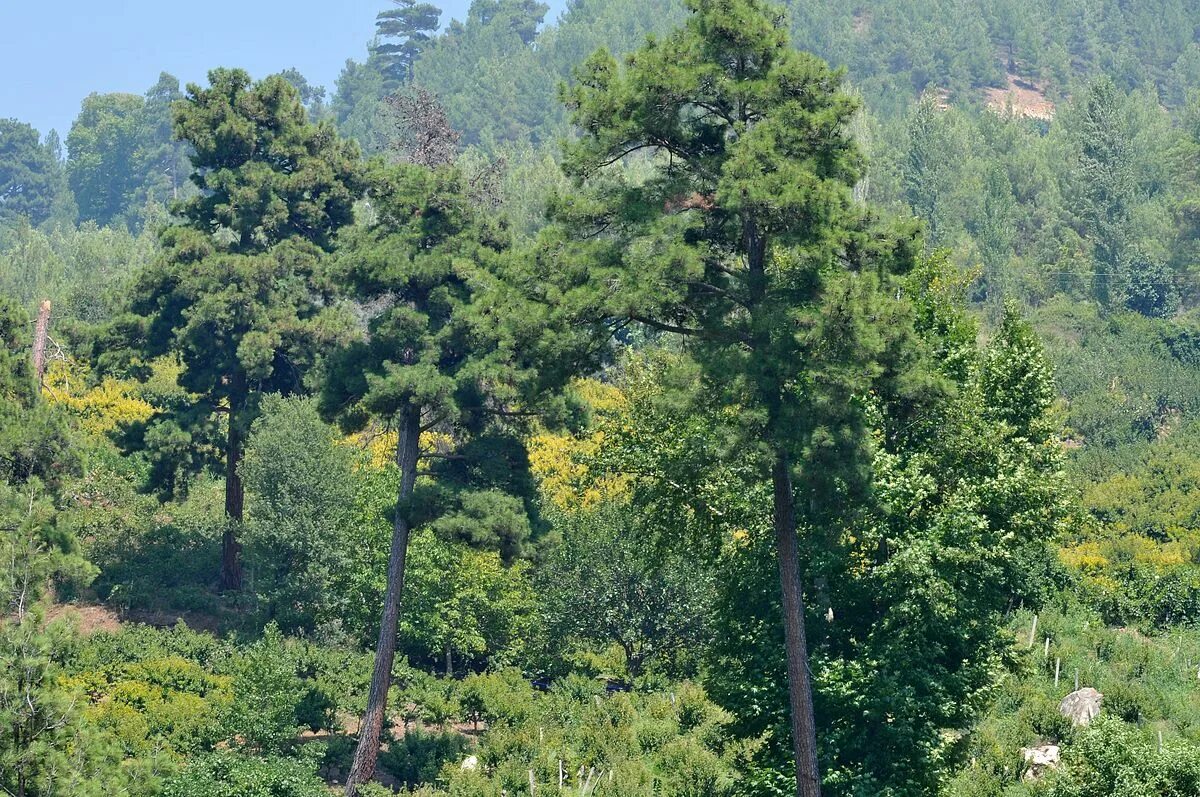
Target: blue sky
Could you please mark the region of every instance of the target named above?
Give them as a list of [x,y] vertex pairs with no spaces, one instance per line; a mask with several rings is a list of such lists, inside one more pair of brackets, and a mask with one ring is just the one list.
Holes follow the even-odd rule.
[[[145,92],[164,70],[187,82],[203,82],[207,70],[215,66],[244,67],[257,77],[294,66],[312,82],[331,91],[346,58],[362,59],[373,32],[375,13],[391,5],[385,0],[200,0],[186,3],[175,0],[0,0],[0,118],[12,117],[32,124],[43,133],[54,127],[64,139],[84,97],[92,92]],[[431,0],[444,9],[443,24],[452,17],[465,18],[469,0]],[[563,0],[550,0],[556,11],[564,5]]]

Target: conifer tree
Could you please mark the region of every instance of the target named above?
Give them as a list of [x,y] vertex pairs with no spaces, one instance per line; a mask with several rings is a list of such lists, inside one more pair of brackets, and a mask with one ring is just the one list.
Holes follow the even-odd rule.
[[371,219],[345,232],[336,261],[336,275],[350,297],[364,307],[377,308],[369,320],[366,338],[343,348],[332,360],[322,396],[322,410],[352,431],[377,418],[398,431],[396,462],[400,476],[382,615],[373,674],[353,764],[347,779],[347,794],[352,796],[374,773],[394,657],[409,538],[414,524],[413,499],[419,462],[432,453],[419,448],[422,431],[464,427],[470,416],[484,414],[514,396],[504,391],[512,376],[508,356],[479,314],[478,292],[489,283],[488,270],[508,245],[504,229],[475,210],[465,178],[451,164],[433,168],[412,164],[379,167],[370,178]]
[[[799,528],[812,529],[839,511],[821,500],[865,479],[866,428],[862,396],[904,361],[903,345],[892,338],[883,290],[889,274],[912,266],[914,237],[882,231],[851,198],[862,160],[846,128],[857,105],[841,88],[841,76],[815,57],[790,49],[784,11],[759,0],[689,0],[690,17],[683,28],[661,41],[652,39],[621,66],[600,50],[581,67],[565,97],[584,136],[566,149],[565,169],[583,183],[583,191],[554,205],[559,227],[547,237],[544,279],[558,283],[558,299],[584,318],[620,318],[680,337],[703,370],[714,401],[730,407],[732,448],[754,453],[763,477],[773,484],[774,535],[783,607],[797,795],[820,794],[815,724],[806,647]],[[648,158],[652,174],[642,182],[627,181],[612,165],[633,157]]]
[[388,42],[375,46],[373,53],[381,59],[384,74],[402,84],[412,82],[413,66],[424,48],[438,28],[441,10],[434,5],[413,0],[392,0],[396,7],[377,14],[376,28],[378,36]]
[[256,416],[261,395],[271,392],[293,394],[304,390],[303,378],[315,354],[315,341],[327,335],[319,266],[324,249],[331,247],[334,233],[352,219],[352,205],[359,195],[358,152],[353,144],[339,140],[330,123],[310,124],[297,91],[280,75],[253,84],[245,71],[220,69],[210,72],[210,88],[189,85],[187,99],[175,110],[176,135],[192,146],[193,181],[201,193],[176,207],[184,220],[163,232],[164,254],[135,283],[131,315],[117,321],[122,333],[144,357],[173,353],[183,362],[180,384],[201,400],[174,419],[183,431],[207,422],[214,413],[225,417],[225,510],[230,523],[223,540],[221,583],[224,589],[241,588],[240,546],[235,536],[243,515],[244,497],[239,467],[248,428]]
[[1077,152],[1076,173],[1079,194],[1076,206],[1083,228],[1091,240],[1096,271],[1095,286],[1098,299],[1110,307],[1121,307],[1129,297],[1130,261],[1134,244],[1132,215],[1136,199],[1136,184],[1133,168],[1133,145],[1129,135],[1124,98],[1112,81],[1106,78],[1095,82],[1081,100],[1075,130]]
[[0,124],[0,221],[7,222],[23,217],[36,226],[56,218],[66,221],[74,221],[76,210],[56,148],[51,146],[50,136],[43,144],[37,131],[29,125],[10,119],[1,119]]

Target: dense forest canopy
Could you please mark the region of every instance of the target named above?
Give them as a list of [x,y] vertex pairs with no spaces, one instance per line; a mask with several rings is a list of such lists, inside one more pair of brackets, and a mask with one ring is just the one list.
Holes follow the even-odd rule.
[[1081,797],[1200,794],[1200,152],[1200,5],[1186,0],[1060,2],[571,0],[557,19],[537,0],[473,0],[465,18],[442,26],[436,3],[380,0],[375,38],[324,88],[294,69],[263,76],[217,62],[202,85],[164,74],[142,94],[92,92],[65,134],[0,119],[0,791],[23,796],[215,797],[590,795]]

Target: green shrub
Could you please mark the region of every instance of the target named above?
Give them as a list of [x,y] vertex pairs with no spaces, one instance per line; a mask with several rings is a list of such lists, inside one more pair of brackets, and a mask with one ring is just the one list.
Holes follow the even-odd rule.
[[1200,794],[1200,746],[1174,740],[1159,751],[1156,740],[1149,739],[1143,731],[1112,718],[1102,716],[1081,733],[1077,744],[1067,750],[1062,773],[1048,792],[1052,797],[1184,797]]
[[531,712],[534,692],[528,680],[519,670],[508,669],[495,673],[469,675],[462,683],[458,692],[458,697],[464,717],[467,721],[482,720],[492,725],[501,723],[515,724],[524,720]]
[[405,733],[401,738],[392,741],[387,750],[382,752],[379,758],[379,765],[410,787],[433,782],[445,764],[462,761],[470,744],[467,738],[457,732],[430,732],[415,728]]
[[168,779],[163,785],[162,797],[330,797],[324,782],[316,776],[316,768],[311,762],[271,757],[265,758],[251,758],[231,753],[223,752],[205,755],[192,760],[179,774]]
[[267,751],[279,751],[291,742],[299,732],[301,722],[297,711],[309,695],[309,688],[297,674],[294,659],[286,649],[284,638],[276,626],[270,625],[265,631],[263,637],[245,650],[234,671],[233,680],[234,701],[227,719],[229,735],[242,739],[247,746]]

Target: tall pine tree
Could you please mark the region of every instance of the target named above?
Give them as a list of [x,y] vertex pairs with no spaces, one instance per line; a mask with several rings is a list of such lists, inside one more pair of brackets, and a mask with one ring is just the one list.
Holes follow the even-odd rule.
[[343,348],[332,359],[322,398],[323,411],[349,429],[358,429],[375,418],[398,431],[396,462],[400,476],[383,607],[373,675],[352,768],[346,780],[350,797],[374,773],[394,657],[409,538],[414,525],[414,497],[418,464],[433,452],[420,450],[420,436],[425,430],[460,430],[470,416],[476,416],[512,397],[502,392],[512,376],[508,356],[479,314],[478,294],[489,283],[488,270],[507,247],[507,232],[475,209],[464,176],[450,164],[434,168],[409,163],[380,168],[370,177],[371,218],[343,234],[335,271],[349,298],[370,312],[365,338]]
[[438,27],[441,10],[434,5],[413,0],[392,0],[396,7],[379,13],[376,24],[377,34],[385,42],[374,47],[373,53],[381,60],[383,72],[390,78],[404,85],[412,82],[414,64]]
[[220,414],[225,420],[225,510],[230,523],[223,540],[221,583],[224,589],[240,588],[241,572],[237,527],[243,518],[244,496],[239,468],[245,437],[264,393],[300,393],[318,341],[330,333],[323,323],[327,304],[320,277],[320,262],[336,231],[351,220],[353,204],[361,193],[357,147],[338,138],[330,123],[310,124],[298,93],[284,78],[275,75],[255,84],[244,71],[221,69],[210,72],[210,88],[189,85],[187,100],[176,107],[176,135],[194,148],[192,180],[201,193],[176,207],[184,220],[163,232],[164,254],[136,280],[131,314],[118,322],[124,334],[144,356],[176,355],[183,365],[180,384],[199,397],[199,405],[177,415],[184,430]]
[[[554,204],[559,226],[543,240],[549,253],[542,278],[556,283],[556,298],[582,317],[620,319],[679,336],[702,368],[713,400],[730,408],[732,447],[753,454],[763,477],[773,485],[774,536],[783,608],[797,794],[810,797],[821,793],[812,694],[807,657],[799,531],[819,526],[840,510],[822,501],[867,478],[865,395],[905,354],[889,333],[885,291],[890,273],[911,267],[916,242],[911,234],[892,235],[880,229],[851,198],[862,160],[846,128],[857,106],[841,87],[841,76],[818,59],[790,48],[784,11],[759,0],[689,0],[690,17],[679,31],[630,55],[622,69],[606,51],[596,53],[576,72],[577,84],[565,94],[583,138],[567,147],[564,167],[583,184],[579,194]],[[632,157],[646,160],[651,174],[636,183],[612,167]]]

